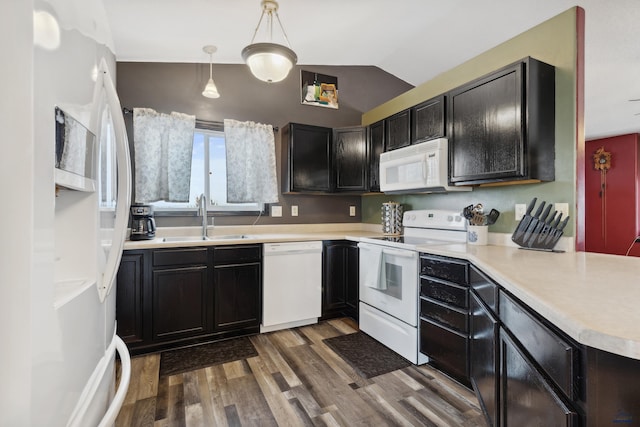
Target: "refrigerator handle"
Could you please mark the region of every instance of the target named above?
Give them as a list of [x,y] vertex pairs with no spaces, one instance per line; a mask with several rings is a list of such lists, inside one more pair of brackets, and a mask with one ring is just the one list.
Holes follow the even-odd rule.
[[130,381],[131,371],[130,355],[126,346],[126,345],[119,336],[115,335],[114,337],[116,349],[120,357],[122,370],[118,388],[103,418],[97,427],[109,427],[113,426],[121,408],[127,393]]
[[99,70],[100,70],[96,84],[98,91],[102,86],[105,91],[107,104],[111,111],[116,141],[117,175],[117,183],[118,189],[112,245],[107,258],[103,275],[98,290],[101,301],[105,300],[113,285],[117,273],[121,258],[128,225],[128,216],[131,200],[131,166],[128,140],[121,105],[105,59],[101,59]]

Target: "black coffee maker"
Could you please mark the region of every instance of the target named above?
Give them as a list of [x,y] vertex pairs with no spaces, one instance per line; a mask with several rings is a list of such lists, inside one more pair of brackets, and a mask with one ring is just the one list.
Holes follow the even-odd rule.
[[153,215],[153,207],[149,205],[137,204],[132,204],[130,209],[131,213],[131,233],[130,240],[150,240],[155,238],[156,225]]

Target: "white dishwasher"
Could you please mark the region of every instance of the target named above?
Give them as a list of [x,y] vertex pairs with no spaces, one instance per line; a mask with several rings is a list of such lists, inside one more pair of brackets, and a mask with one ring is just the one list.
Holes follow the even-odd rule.
[[263,304],[261,332],[267,332],[316,323],[321,314],[322,274],[322,241],[308,241],[304,242],[272,243],[263,245]]

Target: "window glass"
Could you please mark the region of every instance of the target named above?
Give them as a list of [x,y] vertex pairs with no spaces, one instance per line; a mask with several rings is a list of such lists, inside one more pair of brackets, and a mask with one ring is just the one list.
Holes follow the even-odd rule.
[[257,203],[227,203],[226,156],[224,132],[196,128],[194,133],[189,202],[179,203],[160,201],[152,204],[156,212],[176,212],[196,210],[198,197],[204,193],[207,197],[207,208],[209,212],[250,213],[262,211],[264,205]]

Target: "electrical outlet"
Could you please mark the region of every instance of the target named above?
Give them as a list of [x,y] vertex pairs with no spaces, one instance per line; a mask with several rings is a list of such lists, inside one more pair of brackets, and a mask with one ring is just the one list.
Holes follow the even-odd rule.
[[298,216],[298,206],[296,205],[292,205],[291,208],[291,216],[294,217]]
[[282,206],[271,206],[271,216],[274,217],[282,217]]
[[525,204],[516,204],[515,207],[515,219],[516,221],[520,221],[524,216],[526,212],[526,209],[527,205]]
[[349,215],[352,217],[356,216],[356,206],[351,205],[350,207],[349,205]]
[[569,216],[569,204],[567,203],[556,203],[554,204],[554,208],[558,213],[562,212],[562,217],[563,219]]

